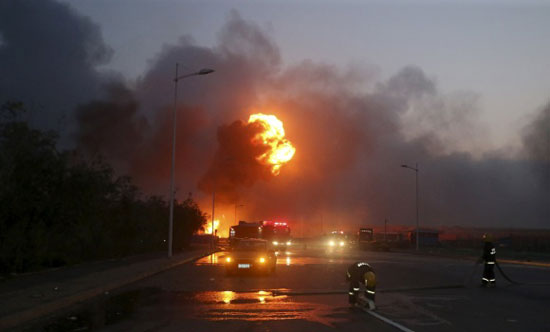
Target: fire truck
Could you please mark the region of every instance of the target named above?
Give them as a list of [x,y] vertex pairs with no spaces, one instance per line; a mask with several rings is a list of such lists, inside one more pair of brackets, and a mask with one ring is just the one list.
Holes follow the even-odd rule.
[[276,250],[279,249],[285,249],[292,244],[290,236],[290,229],[286,221],[269,221],[253,222],[239,221],[239,225],[231,226],[229,232],[229,243],[232,248],[238,240],[246,238],[255,238],[267,240],[270,246]]
[[274,249],[283,249],[283,250],[292,245],[290,234],[290,229],[287,222],[281,221],[262,221],[262,238],[268,241]]

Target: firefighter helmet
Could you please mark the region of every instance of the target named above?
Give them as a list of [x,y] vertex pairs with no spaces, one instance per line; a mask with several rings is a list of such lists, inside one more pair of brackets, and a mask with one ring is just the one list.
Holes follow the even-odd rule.
[[484,242],[492,242],[493,240],[493,238],[491,234],[489,233],[485,233],[484,235],[483,233],[483,238]]

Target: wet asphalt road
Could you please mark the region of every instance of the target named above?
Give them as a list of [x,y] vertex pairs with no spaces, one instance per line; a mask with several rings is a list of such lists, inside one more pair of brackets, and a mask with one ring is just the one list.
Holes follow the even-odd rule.
[[[347,304],[345,273],[347,266],[357,260],[368,261],[378,274],[377,313],[413,331],[471,331],[475,330],[496,331],[550,331],[550,286],[510,285],[497,273],[497,288],[483,289],[478,287],[481,268],[468,261],[395,253],[349,251],[333,253],[313,249],[305,250],[291,250],[289,255],[280,254],[276,274],[268,276],[241,275],[226,276],[222,262],[226,252],[206,257],[194,263],[186,264],[130,285],[45,324],[47,330],[99,329],[109,331],[224,331],[400,331],[394,327]],[[550,269],[536,267],[504,265],[505,272],[512,278],[526,282],[550,282]]]

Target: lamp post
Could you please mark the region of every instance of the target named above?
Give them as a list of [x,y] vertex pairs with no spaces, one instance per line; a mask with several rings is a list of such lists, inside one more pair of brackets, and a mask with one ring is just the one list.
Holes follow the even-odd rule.
[[214,70],[206,68],[200,70],[196,72],[182,75],[178,76],[178,69],[179,65],[176,62],[176,67],[174,81],[175,85],[174,88],[174,101],[173,116],[172,149],[171,167],[170,180],[170,196],[169,219],[168,246],[168,257],[172,257],[173,235],[173,225],[174,203],[175,162],[176,142],[176,118],[178,83],[179,80],[192,76],[205,75],[212,73]]
[[244,205],[242,204],[238,204],[240,205],[235,204],[235,213],[234,222],[236,226],[237,222],[237,208],[240,207],[244,207]]
[[414,171],[415,171],[416,177],[416,249],[418,252],[419,248],[419,196],[418,175],[419,171],[418,164],[417,162],[414,167],[409,166],[404,164],[405,165],[401,165],[401,167],[410,169]]

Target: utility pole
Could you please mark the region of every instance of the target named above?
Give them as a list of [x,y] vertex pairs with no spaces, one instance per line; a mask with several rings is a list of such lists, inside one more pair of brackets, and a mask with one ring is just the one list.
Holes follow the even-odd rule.
[[416,163],[416,173],[415,171],[416,179],[416,231],[417,229],[416,236],[416,249],[418,252],[419,248],[419,235],[420,231],[419,226],[419,189],[418,174],[419,172],[418,163]]
[[214,189],[212,196],[212,207],[211,226],[211,250],[214,250],[214,229],[215,211],[215,191]]
[[387,225],[388,219],[386,218],[384,222],[384,242],[387,242]]

